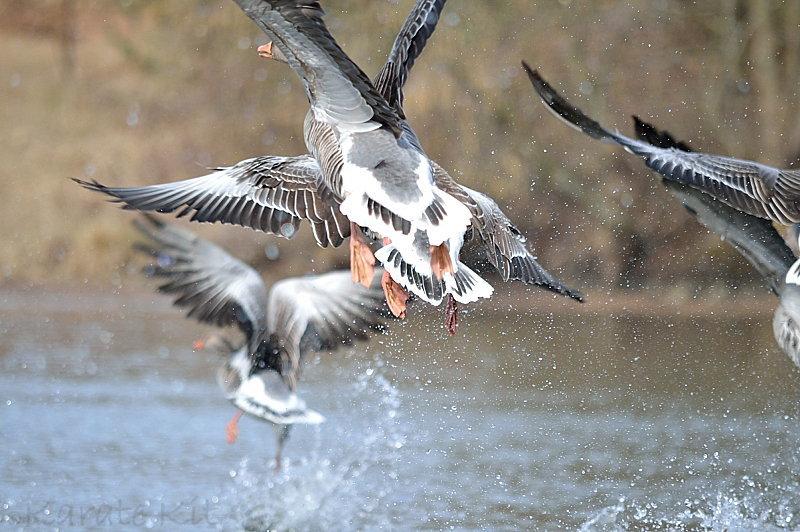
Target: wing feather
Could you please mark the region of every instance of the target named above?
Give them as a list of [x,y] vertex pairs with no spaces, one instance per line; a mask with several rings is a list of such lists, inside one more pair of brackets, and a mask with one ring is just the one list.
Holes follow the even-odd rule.
[[108,187],[97,182],[74,180],[86,188],[112,196],[114,202],[122,203],[125,209],[168,213],[180,209],[179,218],[192,213],[192,221],[241,225],[292,239],[304,218],[314,226],[322,224],[324,230],[315,228],[314,233],[320,246],[338,246],[349,234],[349,226],[338,208],[339,203],[323,182],[319,166],[310,154],[296,157],[277,157],[267,156],[244,160],[231,167],[215,169],[211,174],[187,180],[140,187]]
[[542,100],[546,108],[566,124],[596,139],[621,146],[631,153],[644,157],[646,165],[666,178],[692,186],[743,212],[787,225],[800,221],[800,170],[781,169],[742,159],[686,151],[685,146],[662,146],[609,131],[560,96],[538,73],[523,62],[525,68],[536,92]]
[[166,279],[159,287],[159,291],[175,296],[174,305],[189,308],[188,316],[202,322],[222,326],[236,326],[245,333],[251,354],[266,335],[266,324],[267,293],[261,278],[252,268],[233,257],[221,248],[202,239],[190,232],[161,222],[152,216],[145,216],[144,221],[136,220],[133,224],[150,242],[136,244],[136,248],[154,257],[154,264],[144,270],[149,275]]

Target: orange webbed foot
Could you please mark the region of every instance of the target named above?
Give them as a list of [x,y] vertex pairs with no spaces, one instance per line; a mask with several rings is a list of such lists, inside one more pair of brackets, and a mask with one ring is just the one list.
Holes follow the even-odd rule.
[[366,288],[369,288],[374,277],[374,269],[375,259],[373,254],[369,247],[360,235],[357,227],[355,223],[351,222],[350,251],[351,276],[354,283],[359,283]]
[[273,59],[272,47],[272,43],[271,41],[267,43],[258,47],[257,51],[258,51],[260,57],[268,59]]
[[441,280],[443,274],[446,273],[454,274],[454,269],[447,246],[443,243],[438,246],[430,246],[431,257],[430,261],[432,270],[434,275],[438,281]]
[[388,306],[393,315],[401,319],[405,317],[406,303],[408,295],[404,289],[392,279],[388,272],[385,270],[382,279],[382,284]]
[[236,413],[231,420],[227,423],[226,428],[226,440],[228,444],[233,444],[236,442],[238,434],[238,428],[237,423],[244,411],[238,408]]

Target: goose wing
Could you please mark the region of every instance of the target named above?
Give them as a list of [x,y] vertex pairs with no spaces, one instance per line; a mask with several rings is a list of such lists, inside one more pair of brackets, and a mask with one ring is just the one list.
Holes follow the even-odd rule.
[[309,220],[319,246],[339,246],[349,235],[349,224],[338,208],[339,202],[332,192],[324,183],[317,161],[309,155],[293,157],[263,156],[242,161],[231,167],[217,169],[209,175],[180,181],[140,187],[108,187],[97,182],[74,181],[86,188],[112,196],[114,202],[122,203],[126,209],[167,213],[181,209],[178,218],[192,213],[191,221],[218,222],[243,226],[290,238],[295,235],[302,220]]
[[773,226],[771,221],[741,212],[715,199],[710,195],[692,187],[674,181],[664,180],[665,186],[681,203],[689,214],[708,229],[716,233],[733,247],[743,256],[767,279],[774,291],[778,293],[788,271],[795,261],[794,255],[783,239]]
[[471,229],[476,234],[485,250],[489,261],[504,281],[517,280],[527,284],[532,284],[583,302],[583,295],[578,291],[570,288],[557,280],[538,263],[525,246],[526,239],[495,202],[486,195],[459,184],[437,164],[432,162],[434,169],[434,178],[436,186],[454,197],[467,207],[471,214]]
[[676,147],[661,147],[645,141],[630,138],[606,129],[561,97],[538,73],[523,62],[534,89],[550,111],[568,125],[598,140],[619,145],[634,154],[644,157],[647,166],[667,178],[700,189],[732,207],[752,215],[773,220],[786,225],[800,221],[800,171],[776,168],[751,161],[709,154],[689,152]]
[[299,374],[302,361],[309,353],[337,348],[368,337],[369,331],[381,328],[387,315],[380,280],[382,272],[378,268],[372,285],[368,288],[352,283],[350,271],[339,271],[282,280],[274,284],[270,290],[268,300],[267,331],[273,348],[287,354],[283,373],[291,387]]
[[317,0],[235,0],[239,6],[265,33],[302,80],[317,119],[330,124],[336,128],[353,132],[370,131],[382,126],[389,127],[398,137],[401,133],[400,118],[397,113],[376,90],[367,76],[345,53],[336,42],[322,20],[324,13]]
[[556,279],[540,265],[526,247],[526,239],[491,198],[477,191],[462,187],[473,199],[481,212],[482,225],[474,224],[473,228],[485,247],[488,259],[500,274],[504,281],[515,280],[534,285],[583,302],[582,293],[567,286]]
[[168,225],[151,216],[146,216],[143,221],[134,221],[136,228],[151,242],[135,244],[136,248],[154,257],[154,264],[144,270],[146,274],[167,279],[157,290],[174,296],[173,305],[189,308],[188,316],[201,322],[213,324],[221,327],[234,325],[245,333],[251,354],[265,337],[266,325],[267,292],[259,275],[249,266],[236,259],[219,247],[184,229]]
[[765,278],[781,301],[776,310],[773,319],[773,331],[777,344],[791,359],[796,366],[800,367],[800,291],[790,272],[796,272],[800,261],[796,261],[793,253],[773,226],[771,221],[741,212],[688,185],[664,179],[664,183],[668,189],[683,205],[686,210],[698,221],[714,232],[731,245],[755,267]]
[[427,41],[434,32],[446,0],[418,0],[409,14],[395,40],[387,61],[373,80],[373,84],[378,91],[396,111],[400,117],[405,118],[402,110],[403,100],[402,88],[406,82],[408,74],[416,59],[421,53]]

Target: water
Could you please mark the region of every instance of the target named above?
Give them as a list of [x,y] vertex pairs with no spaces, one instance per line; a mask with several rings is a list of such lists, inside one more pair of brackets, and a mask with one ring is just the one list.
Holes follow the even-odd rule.
[[206,529],[211,530],[586,530],[796,530],[800,525],[800,429],[797,424],[800,374],[773,344],[769,315],[704,317],[680,316],[666,312],[651,316],[581,314],[527,315],[471,310],[464,315],[459,335],[446,339],[438,312],[411,308],[408,321],[365,346],[319,357],[306,368],[300,390],[311,407],[327,416],[326,424],[295,428],[285,450],[280,474],[272,475],[273,441],[269,425],[245,417],[235,446],[225,444],[223,427],[234,411],[215,386],[215,356],[191,351],[191,344],[208,330],[185,319],[160,297],[10,294],[0,295],[0,522],[12,530]]

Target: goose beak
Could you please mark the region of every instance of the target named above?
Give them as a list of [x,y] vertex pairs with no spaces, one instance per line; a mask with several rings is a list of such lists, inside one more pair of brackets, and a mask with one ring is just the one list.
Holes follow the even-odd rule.
[[258,51],[260,57],[268,59],[273,59],[272,47],[272,43],[271,41],[267,43],[258,47],[257,51]]

